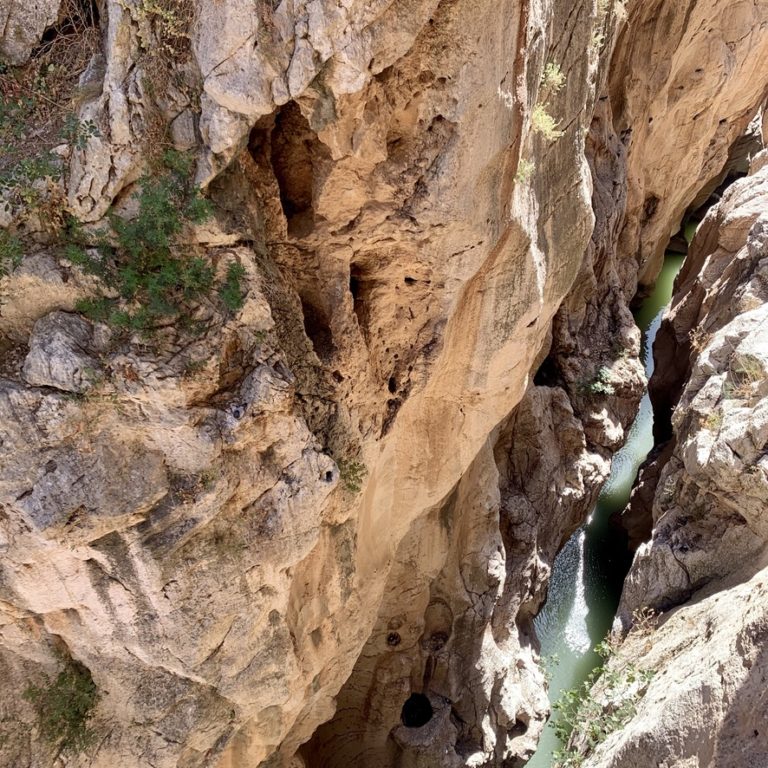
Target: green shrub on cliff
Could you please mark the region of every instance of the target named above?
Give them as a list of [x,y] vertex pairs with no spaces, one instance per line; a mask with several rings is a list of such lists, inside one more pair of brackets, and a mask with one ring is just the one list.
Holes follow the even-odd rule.
[[21,241],[16,237],[11,235],[5,230],[0,230],[0,277],[10,272],[21,262],[23,255],[23,247]]
[[585,385],[584,390],[588,393],[594,395],[611,395],[615,394],[615,388],[612,383],[611,372],[609,368],[605,366],[601,366],[598,371],[594,380]]
[[362,489],[363,481],[367,473],[367,469],[364,464],[351,460],[341,459],[336,463],[339,468],[340,477],[345,488],[352,493],[359,493]]
[[559,65],[553,62],[548,62],[545,67],[541,80],[542,86],[555,92],[558,92],[565,86],[566,78]]
[[[117,328],[147,333],[162,322],[183,317],[194,305],[210,295],[216,283],[213,265],[203,252],[195,252],[194,246],[182,245],[180,237],[185,225],[204,222],[212,213],[211,205],[190,182],[192,158],[170,150],[164,154],[162,167],[156,175],[143,177],[134,198],[138,204],[137,216],[127,220],[112,214],[110,220],[112,233],[102,238],[95,249],[86,248],[76,242],[81,236],[75,223],[71,240],[63,252],[67,259],[103,281],[108,295],[81,301],[76,308],[91,319],[106,322]],[[246,273],[240,264],[231,264],[219,290],[224,307],[234,311],[242,305],[241,281]]]
[[564,135],[563,131],[558,129],[558,122],[548,113],[546,105],[542,104],[537,104],[534,108],[531,114],[531,123],[533,131],[540,134],[548,141],[553,141],[560,138]]
[[524,158],[521,158],[518,164],[518,169],[514,179],[518,182],[522,184],[529,181],[535,169],[534,163]]
[[[611,734],[623,727],[634,717],[638,703],[645,693],[654,673],[647,670],[641,670],[632,664],[628,663],[620,667],[602,665],[593,670],[582,684],[575,688],[563,691],[555,705],[559,716],[553,727],[557,737],[567,747],[555,753],[555,762],[553,768],[579,768],[587,757]],[[615,652],[614,646],[607,640],[595,647],[595,651],[606,663]],[[597,685],[600,692],[597,698],[593,696],[593,689]]]
[[43,739],[62,752],[74,754],[81,752],[93,743],[94,735],[90,722],[99,697],[96,686],[87,668],[71,659],[66,659],[61,670],[55,680],[49,680],[45,686],[41,687],[30,685],[24,693],[24,697],[32,703],[37,711],[40,733]]

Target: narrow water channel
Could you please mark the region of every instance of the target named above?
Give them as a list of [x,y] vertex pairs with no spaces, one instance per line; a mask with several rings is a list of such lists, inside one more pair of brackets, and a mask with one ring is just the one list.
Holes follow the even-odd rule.
[[[613,512],[625,508],[639,468],[653,446],[653,411],[646,391],[624,447],[614,456],[610,475],[586,524],[573,535],[555,560],[546,603],[534,622],[541,645],[541,652],[551,675],[549,693],[550,702],[554,704],[562,691],[580,685],[601,660],[593,650],[610,629],[618,604],[624,579],[631,561],[621,537],[610,525],[609,520]],[[641,354],[648,379],[653,371],[652,347],[664,310],[671,300],[674,279],[684,260],[681,254],[667,253],[664,265],[653,292],[635,313],[635,320],[642,333]],[[549,726],[545,730],[535,754],[527,764],[527,768],[551,768],[554,752],[562,747],[551,726],[558,713],[554,710]]]

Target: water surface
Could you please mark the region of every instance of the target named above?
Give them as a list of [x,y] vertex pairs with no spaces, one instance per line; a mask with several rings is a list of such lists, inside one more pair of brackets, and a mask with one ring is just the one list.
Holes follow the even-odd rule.
[[[562,691],[580,685],[601,661],[593,649],[605,636],[611,626],[618,604],[624,578],[631,562],[622,536],[608,524],[612,512],[623,509],[627,502],[639,468],[653,446],[653,414],[649,397],[646,391],[624,447],[614,456],[610,475],[586,524],[572,536],[555,560],[546,603],[534,621],[544,659],[559,658],[558,664],[549,664],[551,675],[549,694],[550,702],[555,703]],[[684,260],[681,254],[668,254],[654,290],[635,313],[635,320],[642,332],[641,356],[649,379],[653,371],[652,347],[664,310],[671,300],[674,279]],[[545,730],[536,753],[527,764],[527,768],[551,768],[554,752],[562,747],[550,724]],[[552,721],[558,716],[554,710]]]

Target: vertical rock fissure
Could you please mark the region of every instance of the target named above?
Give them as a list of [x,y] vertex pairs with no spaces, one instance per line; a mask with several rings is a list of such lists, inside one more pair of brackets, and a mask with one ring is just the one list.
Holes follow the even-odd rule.
[[[586,526],[574,535],[556,559],[547,599],[535,623],[542,636],[542,654],[550,659],[559,658],[550,686],[550,699],[554,703],[564,689],[577,687],[603,661],[591,650],[610,629],[617,610],[622,586],[631,564],[631,555],[642,539],[650,536],[652,520],[642,518],[635,506],[640,504],[641,496],[635,493],[646,473],[656,479],[670,453],[665,439],[660,440],[656,420],[660,416],[669,420],[673,406],[663,399],[666,409],[660,412],[657,404],[660,381],[681,387],[689,373],[687,368],[672,379],[665,368],[674,365],[669,354],[659,354],[659,349],[670,339],[658,337],[670,332],[662,316],[672,301],[677,301],[680,278],[685,273],[684,258],[696,227],[708,210],[741,173],[727,176],[705,202],[686,216],[679,228],[685,239],[668,250],[662,270],[652,290],[640,288],[633,300],[636,321],[643,331],[641,346],[649,385],[625,444],[613,458],[612,471]],[[532,768],[548,768],[558,744],[550,725],[535,756],[528,764]],[[558,380],[556,360],[547,358],[537,373],[537,383],[551,385]],[[652,497],[656,484],[647,476],[641,498]],[[685,349],[676,346],[672,357],[684,361],[688,359],[689,346]],[[565,597],[575,581],[583,583],[572,597]],[[617,557],[617,547],[628,553]],[[579,623],[585,631],[579,640]],[[572,600],[569,608],[563,601]]]

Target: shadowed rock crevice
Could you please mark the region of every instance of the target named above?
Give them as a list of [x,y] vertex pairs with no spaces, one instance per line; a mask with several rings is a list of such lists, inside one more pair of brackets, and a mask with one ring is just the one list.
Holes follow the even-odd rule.
[[330,157],[327,148],[320,142],[296,103],[291,101],[276,113],[271,134],[271,164],[280,189],[280,199],[288,228],[288,234],[293,237],[303,237],[311,234],[314,228],[316,215],[314,201],[319,164]]
[[401,713],[402,724],[409,728],[419,728],[424,726],[432,719],[433,713],[433,707],[428,697],[420,693],[412,693],[403,705]]
[[349,288],[353,301],[353,309],[361,332],[368,345],[370,331],[369,327],[370,311],[373,289],[373,277],[368,269],[359,263],[353,262],[350,266]]
[[312,344],[314,350],[319,359],[324,362],[329,362],[332,358],[336,348],[333,341],[333,336],[327,314],[309,300],[302,299],[301,303],[303,316],[304,329]]

